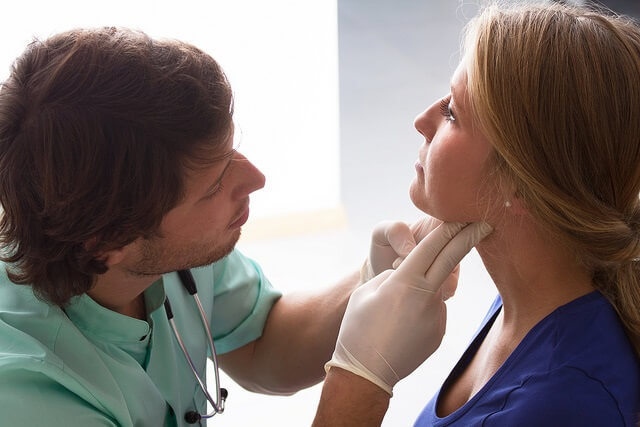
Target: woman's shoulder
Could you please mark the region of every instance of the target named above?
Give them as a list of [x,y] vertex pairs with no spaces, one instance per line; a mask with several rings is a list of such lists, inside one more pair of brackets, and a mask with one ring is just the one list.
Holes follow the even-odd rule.
[[558,308],[531,331],[531,343],[546,340],[549,346],[549,354],[553,357],[548,361],[551,369],[567,366],[582,370],[586,372],[599,372],[612,370],[617,372],[624,368],[627,373],[640,371],[640,361],[622,323],[611,304],[599,292],[592,292]]
[[604,383],[587,372],[567,365],[546,373],[536,373],[531,375],[519,386],[506,395],[502,410],[488,417],[486,421],[494,421],[502,425],[520,425],[611,426],[635,425],[638,408],[638,398],[637,391],[631,395],[624,396],[616,395],[610,388],[610,384]]
[[538,367],[532,372],[547,373],[565,368],[583,372],[587,376],[600,379],[604,384],[631,383],[639,388],[640,361],[622,323],[610,303],[599,292],[593,292],[560,307],[536,325],[527,335],[517,350],[520,354],[520,361],[531,364],[535,363]]
[[522,386],[506,400],[517,400],[521,416],[541,417],[545,414],[564,414],[572,420],[580,419],[583,415],[588,417],[586,425],[607,425],[601,417],[611,419],[610,425],[618,425],[613,421],[621,419],[631,426],[638,420],[629,421],[640,412],[640,361],[614,309],[601,294],[595,292],[577,299],[559,308],[533,328],[520,346],[521,356],[516,358],[514,369]]
[[537,353],[537,358],[543,354],[548,355],[544,363],[552,369],[563,365],[571,361],[577,363],[595,360],[605,360],[610,361],[612,357],[618,357],[631,364],[638,364],[638,359],[631,342],[626,333],[623,325],[610,303],[599,292],[592,292],[559,307],[535,325],[527,334],[519,347],[521,352],[525,354]]

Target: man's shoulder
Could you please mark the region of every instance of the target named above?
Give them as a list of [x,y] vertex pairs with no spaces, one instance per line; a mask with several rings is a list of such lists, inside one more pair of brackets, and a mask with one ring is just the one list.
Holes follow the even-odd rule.
[[0,413],[3,421],[12,420],[8,425],[38,425],[57,426],[80,425],[116,426],[108,415],[111,409],[125,407],[119,400],[120,392],[117,386],[109,382],[100,382],[110,375],[101,357],[89,341],[68,318],[62,309],[39,300],[34,296],[29,287],[2,282],[0,286]]
[[[20,378],[29,378],[34,375],[56,382],[54,378],[65,375],[64,370],[64,363],[55,351],[64,316],[61,309],[36,298],[30,286],[13,284],[7,277],[4,264],[0,264],[0,395],[15,386],[15,391],[22,390],[29,395],[30,383],[16,381]],[[7,384],[8,378],[12,378],[11,382]]]
[[229,291],[248,286],[252,287],[256,284],[266,281],[261,268],[257,262],[241,253],[238,249],[234,249],[233,251],[223,258],[208,266],[192,270],[197,283],[206,283],[213,282],[216,294],[224,293]]
[[[84,393],[83,387],[66,368],[63,362],[54,351],[57,331],[51,327],[51,334],[46,334],[46,321],[38,327],[39,320],[27,315],[17,322],[12,319],[12,313],[0,313],[0,412],[4,421],[11,420],[10,425],[72,425],[57,422],[74,420],[66,417],[82,411],[83,407],[91,407],[87,400],[90,396],[81,397]],[[49,419],[50,415],[60,412],[62,419]],[[32,402],[33,406],[26,410],[24,402]],[[37,333],[32,330],[37,327]]]
[[0,369],[0,410],[3,422],[7,425],[28,425],[67,426],[71,425],[116,426],[115,422],[86,398],[68,388],[47,373],[46,362],[39,367],[42,371],[37,371],[35,366],[16,365],[13,369]]
[[255,271],[260,269],[259,265],[252,259],[244,255],[238,248],[232,250],[229,254],[209,266],[217,271],[224,272],[229,272],[235,274],[247,271]]
[[64,316],[61,309],[37,298],[30,285],[19,285],[11,282],[7,276],[4,264],[0,264],[0,354],[6,355],[16,353],[25,355],[34,352],[39,353],[27,337],[31,337],[34,341],[42,343],[46,347],[52,347],[63,317]]
[[39,313],[44,314],[48,312],[50,308],[49,304],[41,300],[36,297],[31,286],[27,284],[15,284],[8,278],[3,264],[0,264],[0,313],[10,311],[17,311],[27,310],[32,313]]

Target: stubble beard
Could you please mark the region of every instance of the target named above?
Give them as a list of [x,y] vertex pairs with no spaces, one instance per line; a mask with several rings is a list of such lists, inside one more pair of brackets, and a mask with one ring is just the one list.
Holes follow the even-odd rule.
[[129,273],[135,276],[156,276],[182,270],[205,266],[213,263],[223,258],[231,253],[235,247],[240,237],[240,231],[239,229],[225,242],[217,245],[204,243],[181,248],[169,247],[159,239],[149,240],[142,243],[140,260],[129,269]]

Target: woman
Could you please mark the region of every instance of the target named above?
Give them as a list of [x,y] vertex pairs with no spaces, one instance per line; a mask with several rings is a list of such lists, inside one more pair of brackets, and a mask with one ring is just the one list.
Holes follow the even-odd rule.
[[428,403],[416,422],[417,426],[448,425],[630,425],[636,425],[640,408],[640,207],[640,29],[625,19],[562,5],[525,5],[508,8],[490,6],[469,24],[463,60],[453,76],[450,94],[432,105],[414,121],[416,128],[425,138],[416,164],[417,176],[411,187],[411,199],[421,210],[444,221],[472,222],[485,220],[495,231],[476,247],[500,294],[471,344],[436,396]]

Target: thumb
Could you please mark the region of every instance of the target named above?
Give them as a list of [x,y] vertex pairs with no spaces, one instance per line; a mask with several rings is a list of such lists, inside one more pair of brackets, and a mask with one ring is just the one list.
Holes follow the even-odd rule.
[[426,216],[411,224],[410,228],[416,242],[419,242],[441,224],[444,223],[440,220],[430,216]]
[[378,247],[391,247],[396,254],[403,257],[409,254],[409,253],[415,246],[415,241],[412,231],[406,223],[399,221],[387,221],[377,225],[372,234],[372,244]]
[[386,237],[393,250],[401,257],[405,257],[413,250],[416,245],[413,233],[407,224],[402,222],[398,222],[386,229]]

